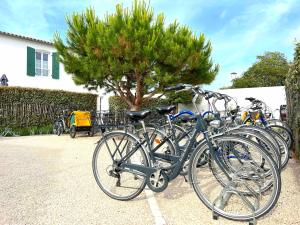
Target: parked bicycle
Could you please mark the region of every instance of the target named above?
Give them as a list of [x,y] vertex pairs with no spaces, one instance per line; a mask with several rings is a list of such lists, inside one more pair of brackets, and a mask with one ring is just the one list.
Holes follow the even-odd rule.
[[54,122],[53,127],[53,134],[55,134],[59,136],[64,133],[67,132],[69,132],[71,126],[70,119],[71,114],[69,110],[63,110],[62,112]]
[[[268,213],[275,205],[280,194],[281,182],[279,166],[264,146],[246,137],[222,132],[212,134],[208,131],[206,122],[199,112],[195,115],[195,122],[188,141],[177,149],[174,140],[174,132],[167,134],[157,128],[151,128],[161,134],[161,139],[155,140],[155,132],[150,133],[145,124],[144,120],[151,112],[147,110],[139,112],[127,112],[128,116],[134,121],[139,122],[142,127],[142,135],[127,131],[113,131],[104,135],[98,143],[93,155],[93,171],[96,182],[103,192],[112,198],[119,200],[129,200],[135,198],[142,192],[146,185],[155,192],[160,192],[166,189],[170,181],[175,179],[182,171],[188,160],[188,179],[200,200],[213,211],[214,218],[221,216],[229,219],[243,221],[254,221]],[[206,95],[199,86],[183,85],[177,85],[166,90],[171,91],[192,90],[195,95],[193,102],[195,106],[197,97]],[[202,139],[197,138],[201,135]]]

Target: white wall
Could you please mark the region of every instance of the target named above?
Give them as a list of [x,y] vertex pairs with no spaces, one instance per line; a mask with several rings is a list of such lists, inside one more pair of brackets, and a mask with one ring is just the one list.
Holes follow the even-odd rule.
[[[37,88],[48,89],[61,90],[84,93],[92,93],[100,95],[104,92],[100,90],[98,93],[94,91],[89,91],[82,86],[77,86],[73,81],[71,76],[65,72],[63,64],[60,63],[59,74],[59,79],[57,80],[51,78],[52,70],[52,58],[50,54],[49,61],[49,67],[50,71],[48,76],[34,76],[36,77],[27,76],[27,46],[37,49],[48,51],[51,53],[56,52],[54,46],[33,41],[18,38],[0,34],[0,77],[5,73],[9,81],[9,86],[16,86]],[[108,99],[109,95],[105,95],[102,100],[102,109],[108,109]],[[98,104],[97,108],[99,109],[99,103],[100,101],[98,96]]]
[[[276,109],[279,109],[280,105],[286,104],[286,98],[285,87],[283,86],[278,86],[276,87],[271,87],[249,88],[231,89],[217,90],[214,91],[221,93],[226,94],[236,99],[237,102],[240,107],[248,107],[250,104],[250,102],[244,99],[247,97],[253,97],[263,101],[272,109],[275,117],[278,118],[279,116],[279,111]],[[206,100],[202,98],[202,101],[200,105],[200,110],[203,112],[208,110],[208,105]],[[222,100],[217,102],[216,106],[218,110],[222,111],[224,108],[224,101]],[[180,109],[180,110],[185,108],[185,106],[181,104]],[[229,107],[232,104],[234,103],[229,103]],[[190,108],[189,104],[187,107]]]

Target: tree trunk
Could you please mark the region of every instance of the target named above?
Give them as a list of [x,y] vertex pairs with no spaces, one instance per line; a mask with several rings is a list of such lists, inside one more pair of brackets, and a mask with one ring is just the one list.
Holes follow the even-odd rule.
[[143,96],[143,89],[142,78],[140,74],[136,74],[137,83],[136,86],[136,90],[134,102],[133,106],[131,107],[133,111],[137,111],[140,110],[142,102]]
[[130,107],[130,111],[139,111],[140,110],[140,106],[136,105],[132,105],[134,106]]

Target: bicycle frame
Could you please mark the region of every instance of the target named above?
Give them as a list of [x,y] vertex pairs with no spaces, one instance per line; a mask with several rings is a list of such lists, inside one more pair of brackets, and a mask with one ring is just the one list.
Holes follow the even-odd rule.
[[[148,134],[145,129],[143,135],[145,139],[132,149],[124,156],[117,162],[117,167],[122,170],[137,171],[141,175],[148,177],[158,169],[156,168],[143,166],[134,164],[126,163],[127,158],[128,160],[141,146],[143,149],[143,144],[146,143],[149,149],[149,155],[151,160],[155,159],[154,157],[156,156],[162,159],[169,161],[172,165],[166,168],[159,168],[165,170],[172,170],[167,175],[169,181],[174,179],[179,175],[181,170],[189,155],[193,151],[193,147],[196,142],[196,138],[200,132],[204,134],[204,138],[208,145],[210,153],[227,177],[230,178],[225,169],[225,164],[221,161],[213,147],[208,134],[205,123],[203,120],[201,115],[197,115],[197,122],[191,138],[186,147],[183,154],[180,156],[175,156],[157,153],[155,152],[159,147],[163,145],[168,138],[166,137],[164,141],[163,141],[157,146],[153,149],[151,149],[150,139]],[[116,150],[117,151],[120,145],[120,143]],[[126,145],[125,145],[122,151],[123,152]]]
[[[168,115],[170,119],[170,120],[174,120],[179,117],[183,115],[186,115],[195,116],[195,115],[192,111],[188,110],[181,110],[181,111],[175,114],[170,114]],[[202,117],[203,117],[211,113],[212,114],[214,114],[213,111],[205,111],[204,113],[203,111]]]
[[192,111],[188,110],[183,110],[181,111],[176,114],[170,114],[168,115],[170,119],[170,120],[174,120],[179,117],[183,115],[189,115],[194,116],[194,113]]
[[[253,119],[250,112],[248,112],[248,114],[243,122],[243,124],[247,124],[249,122],[253,125],[256,123]],[[258,118],[263,125],[265,126],[269,125],[268,124],[264,117],[262,112],[261,111],[257,112],[259,113],[259,118]]]

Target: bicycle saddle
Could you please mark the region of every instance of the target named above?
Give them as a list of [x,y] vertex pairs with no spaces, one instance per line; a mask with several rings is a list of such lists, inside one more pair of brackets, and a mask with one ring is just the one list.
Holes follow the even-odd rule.
[[175,105],[170,105],[172,106],[165,106],[157,107],[156,109],[158,113],[162,115],[171,113],[176,107]]
[[144,119],[152,112],[149,110],[146,110],[142,111],[130,111],[126,112],[126,114],[131,120],[135,121],[139,121]]

